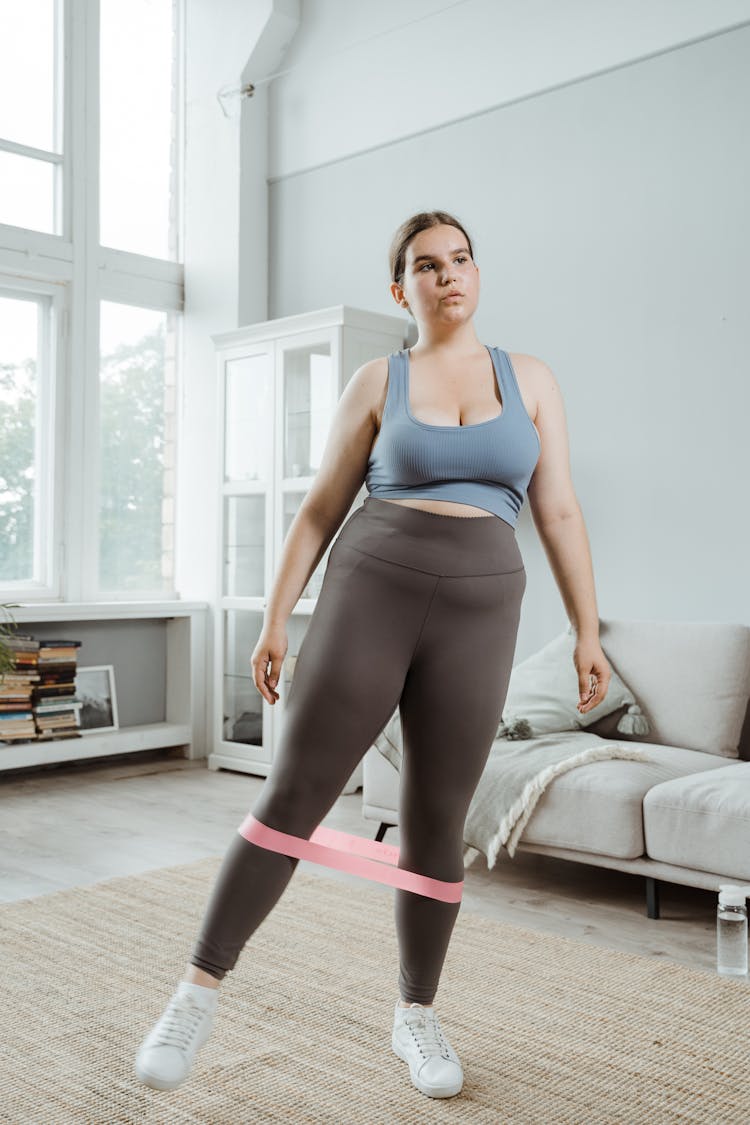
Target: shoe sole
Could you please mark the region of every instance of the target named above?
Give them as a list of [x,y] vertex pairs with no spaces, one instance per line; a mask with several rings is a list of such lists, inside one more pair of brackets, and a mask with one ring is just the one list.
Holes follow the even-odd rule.
[[459,1093],[463,1086],[463,1077],[456,1083],[439,1086],[430,1086],[413,1073],[409,1059],[403,1051],[394,1034],[392,1038],[392,1047],[397,1056],[409,1066],[412,1083],[421,1092],[427,1096],[441,1098],[453,1096]]
[[161,1078],[144,1069],[136,1062],[134,1070],[138,1080],[152,1089],[161,1090],[169,1090],[176,1089],[186,1079],[180,1079],[176,1081],[169,1081]]

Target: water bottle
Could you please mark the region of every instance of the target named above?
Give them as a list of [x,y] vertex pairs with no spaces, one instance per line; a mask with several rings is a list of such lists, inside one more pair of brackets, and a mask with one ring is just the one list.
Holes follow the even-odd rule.
[[719,974],[734,976],[748,975],[748,916],[746,906],[746,896],[750,894],[750,886],[723,884],[719,888],[719,899],[717,911],[717,970]]

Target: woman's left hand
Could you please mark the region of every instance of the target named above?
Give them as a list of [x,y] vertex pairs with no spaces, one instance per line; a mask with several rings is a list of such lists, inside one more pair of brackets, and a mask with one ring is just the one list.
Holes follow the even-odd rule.
[[611,676],[610,667],[598,641],[585,639],[577,642],[573,656],[578,675],[580,696],[577,708],[582,714],[587,713],[600,703],[606,696]]

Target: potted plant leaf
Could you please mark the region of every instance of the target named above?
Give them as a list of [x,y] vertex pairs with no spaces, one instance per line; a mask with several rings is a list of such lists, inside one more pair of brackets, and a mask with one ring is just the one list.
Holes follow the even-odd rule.
[[10,618],[13,624],[9,624],[7,620],[0,623],[0,683],[4,679],[5,673],[15,670],[15,657],[13,648],[7,643],[6,638],[11,635],[17,627],[15,620],[10,612],[11,608],[19,608],[21,603],[1,603],[0,607],[4,611],[6,618]]

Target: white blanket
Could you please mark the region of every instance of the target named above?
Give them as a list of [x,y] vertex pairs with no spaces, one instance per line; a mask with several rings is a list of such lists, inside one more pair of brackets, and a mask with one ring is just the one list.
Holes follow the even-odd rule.
[[647,761],[647,756],[631,744],[611,743],[592,733],[572,731],[519,740],[495,739],[486,765],[468,810],[464,831],[464,868],[468,867],[482,851],[487,857],[488,869],[494,867],[499,848],[504,845],[512,859],[524,829],[546,787],[555,777],[577,766],[593,761],[613,758]]

